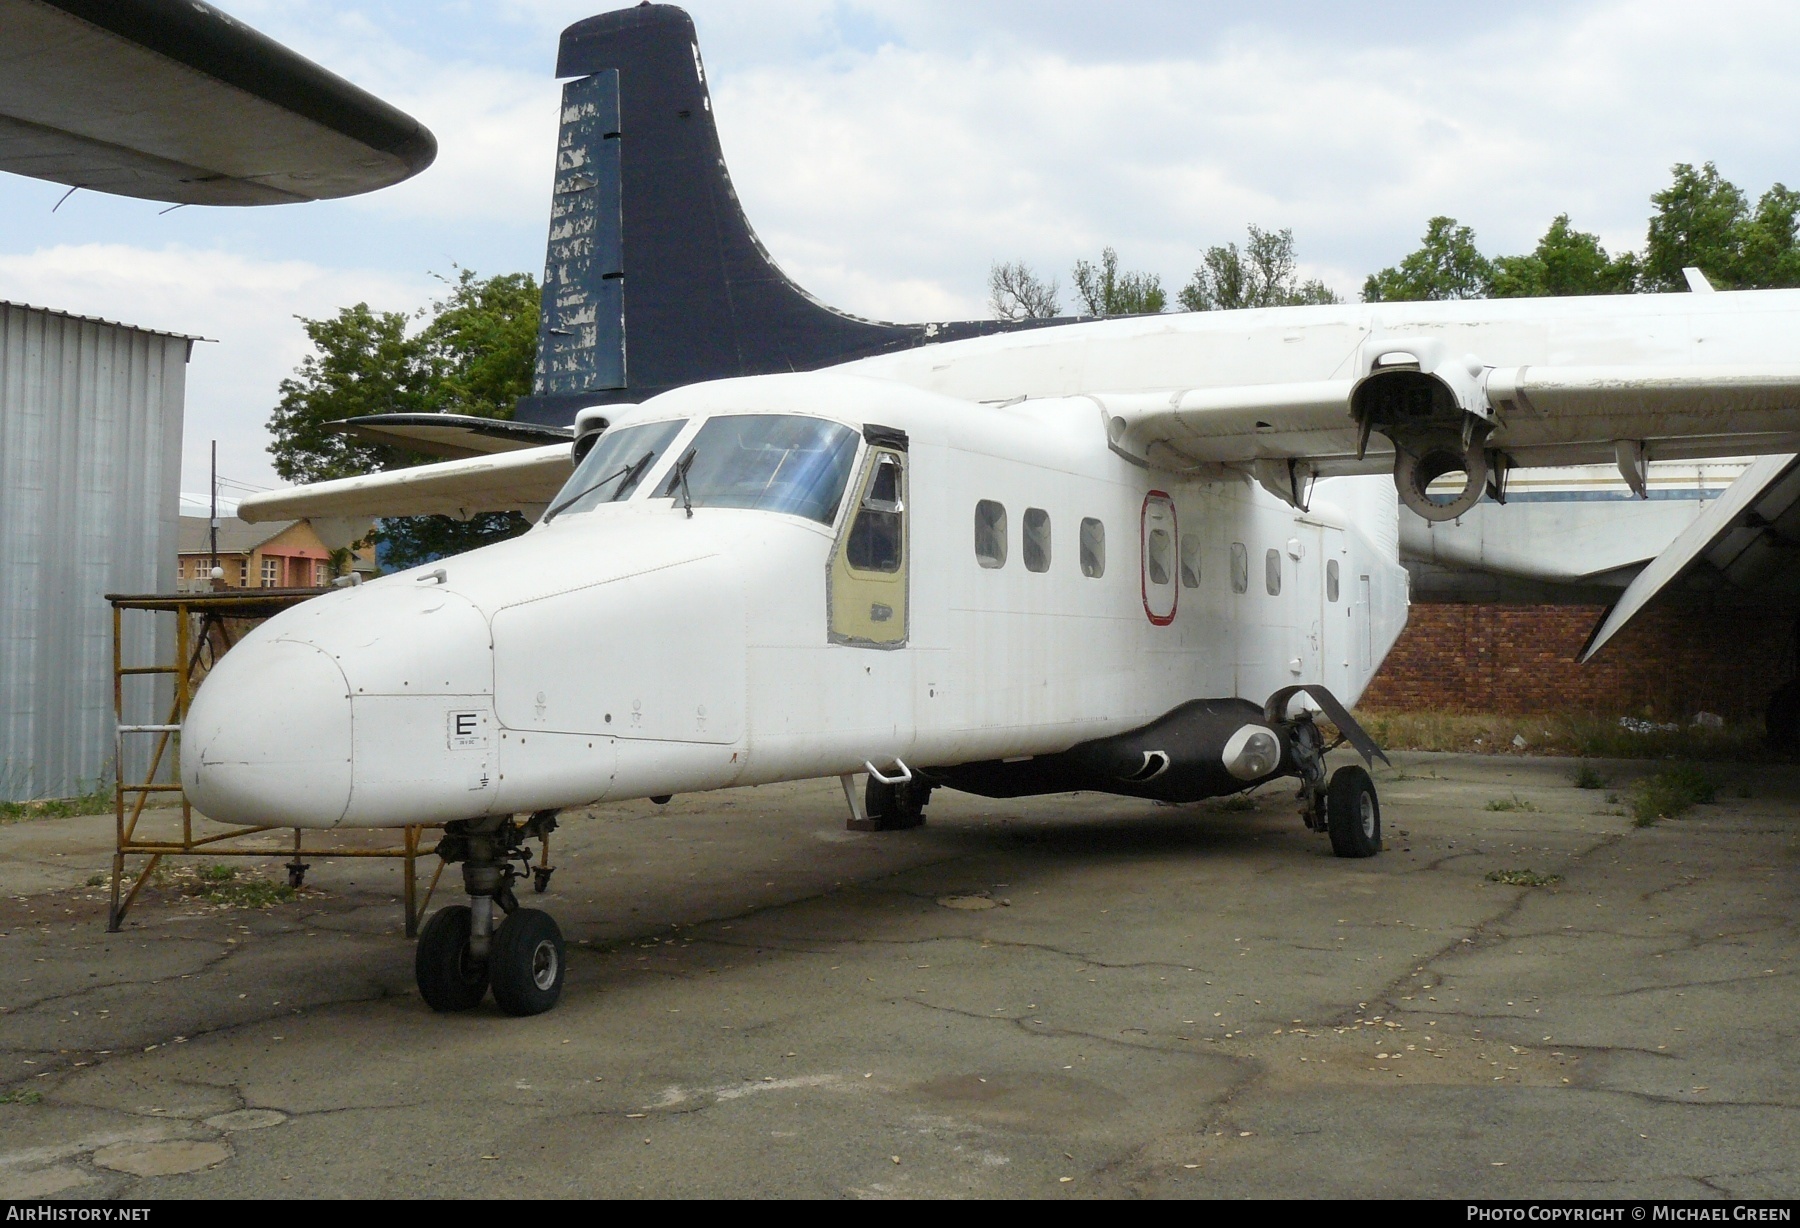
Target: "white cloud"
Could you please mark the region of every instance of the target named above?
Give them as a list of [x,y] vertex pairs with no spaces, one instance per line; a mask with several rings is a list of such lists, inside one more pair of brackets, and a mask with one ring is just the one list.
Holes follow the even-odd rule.
[[57,246],[26,254],[0,254],[0,298],[174,332],[204,335],[217,344],[196,344],[188,369],[182,488],[206,490],[210,440],[218,439],[220,473],[255,486],[277,486],[267,453],[266,421],[277,402],[279,380],[292,372],[310,346],[295,316],[320,317],[362,300],[379,310],[412,310],[430,299],[432,283],[378,271],[324,268],[302,261],[264,261],[230,253],[173,247],[157,250],[99,243]]

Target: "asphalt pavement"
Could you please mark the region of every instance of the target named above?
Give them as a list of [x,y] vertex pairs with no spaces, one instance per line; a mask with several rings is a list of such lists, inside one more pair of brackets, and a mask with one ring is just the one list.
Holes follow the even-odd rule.
[[[1388,847],[1377,859],[1346,862],[1300,825],[1288,790],[1266,790],[1251,807],[1165,806],[1083,794],[998,802],[940,791],[915,832],[849,833],[836,781],[737,790],[564,816],[550,892],[525,900],[556,915],[571,945],[563,1002],[538,1018],[431,1013],[414,990],[395,863],[316,858],[299,897],[260,908],[209,903],[188,871],[151,884],[120,935],[103,932],[111,817],[24,821],[0,827],[0,1197],[660,1196],[955,1197],[1794,1197],[1800,1190],[1796,879],[1800,858],[1800,770],[1719,766],[1719,801],[1643,828],[1624,811],[1632,780],[1658,764],[1602,764],[1610,789],[1576,789],[1570,760],[1413,754],[1378,772]],[[275,852],[240,872],[282,877]]]

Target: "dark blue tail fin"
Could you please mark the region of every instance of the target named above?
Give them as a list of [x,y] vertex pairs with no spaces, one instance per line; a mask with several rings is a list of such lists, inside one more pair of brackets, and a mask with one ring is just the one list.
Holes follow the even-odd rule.
[[724,163],[693,23],[685,11],[672,5],[646,4],[578,21],[562,34],[556,75],[576,78],[565,85],[533,394],[518,403],[520,421],[566,425],[581,406],[650,396],[685,383],[733,376],[812,369],[894,349],[1020,327],[1004,321],[901,325],[872,322],[846,315],[817,302],[776,268],[743,214]]

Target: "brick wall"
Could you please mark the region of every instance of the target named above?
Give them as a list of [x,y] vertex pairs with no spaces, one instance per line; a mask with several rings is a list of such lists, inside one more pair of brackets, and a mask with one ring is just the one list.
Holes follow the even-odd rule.
[[1413,605],[1407,627],[1361,701],[1364,708],[1391,711],[1636,714],[1665,720],[1686,718],[1701,710],[1739,718],[1760,717],[1770,693],[1793,673],[1793,624],[1788,613],[1694,597],[1660,600],[1586,666],[1574,659],[1603,612],[1602,606],[1421,603]]

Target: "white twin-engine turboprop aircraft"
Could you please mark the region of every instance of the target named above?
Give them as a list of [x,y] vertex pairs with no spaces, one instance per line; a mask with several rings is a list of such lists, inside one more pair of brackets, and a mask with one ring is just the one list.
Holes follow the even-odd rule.
[[196,806],[215,819],[313,828],[445,823],[444,856],[462,862],[470,903],[437,911],[417,948],[418,986],[436,1009],[472,1007],[491,986],[503,1010],[529,1014],[552,1006],[563,982],[563,940],[548,914],[519,907],[511,889],[527,838],[547,831],[558,811],[597,802],[831,775],[842,777],[854,823],[874,828],[916,825],[933,787],[1007,796],[1082,789],[1185,802],[1297,777],[1303,817],[1345,857],[1380,851],[1379,805],[1367,771],[1352,764],[1327,777],[1319,711],[1366,757],[1380,754],[1347,714],[1406,621],[1406,577],[1397,560],[1396,498],[1440,521],[1505,488],[1509,467],[1611,461],[1640,484],[1647,459],[1800,450],[1800,292],[1767,292],[1314,307],[1118,319],[932,345],[815,372],[714,381],[579,414],[573,448],[549,446],[277,492],[244,501],[245,515],[331,517],[522,507],[538,519],[524,536],[317,598],[266,622],[226,655],[198,692],[183,732],[182,780]]

